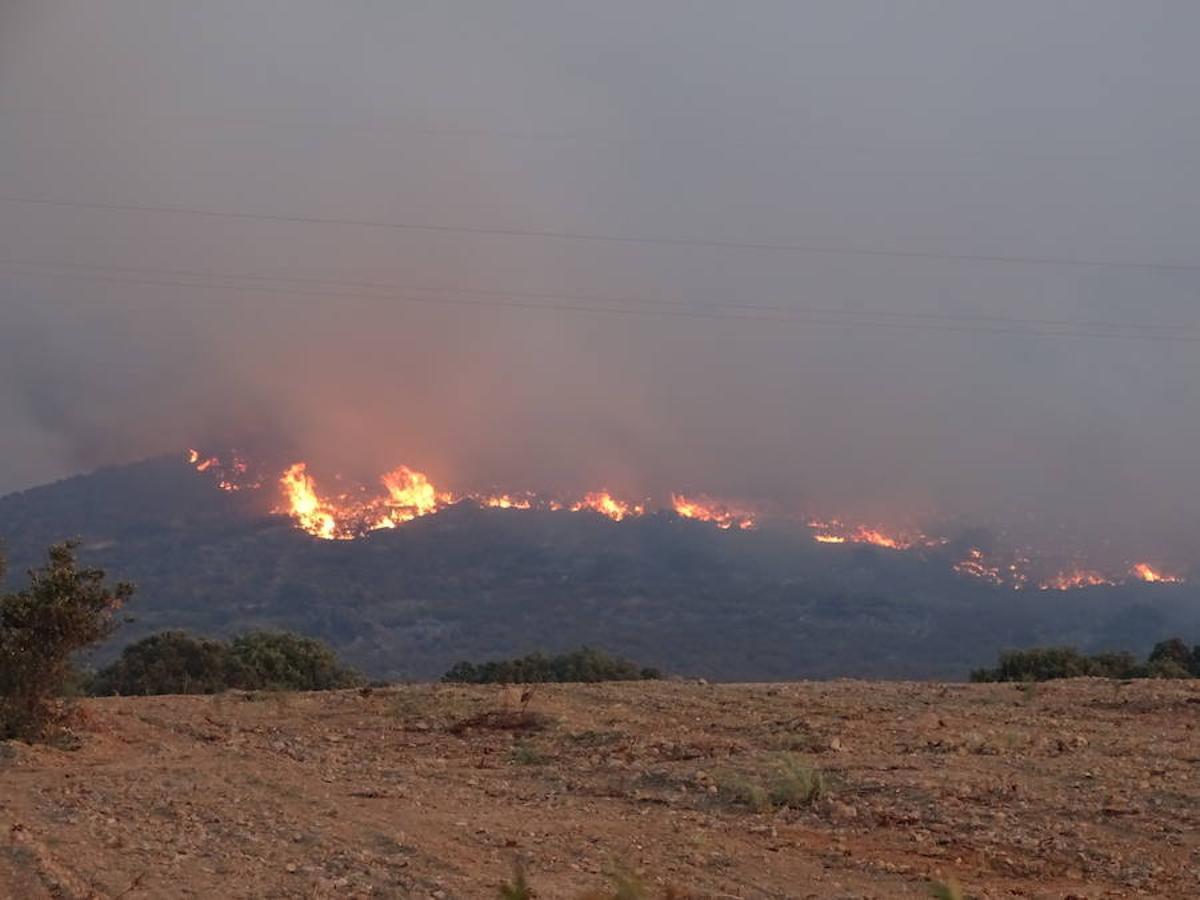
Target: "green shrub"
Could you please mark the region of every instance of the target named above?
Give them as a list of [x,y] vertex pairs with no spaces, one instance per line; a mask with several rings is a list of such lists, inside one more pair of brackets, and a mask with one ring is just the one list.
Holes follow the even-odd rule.
[[226,690],[234,681],[233,663],[229,646],[223,642],[190,636],[180,631],[166,631],[143,639],[125,647],[118,660],[98,673],[91,683],[91,693],[98,695],[126,695],[217,693]]
[[317,691],[353,687],[362,683],[362,677],[341,663],[332,649],[319,640],[291,633],[258,631],[240,636],[233,641],[230,649],[237,687],[257,689]]
[[1190,649],[1181,639],[1173,638],[1156,644],[1145,663],[1139,663],[1134,655],[1126,651],[1100,653],[1088,656],[1071,647],[1037,647],[1024,650],[1012,650],[1001,653],[998,667],[991,669],[978,669],[970,673],[970,680],[976,682],[1034,682],[1086,676],[1125,679],[1150,677],[1181,678],[1200,676],[1200,646]]
[[190,636],[180,631],[168,631],[146,638],[126,647],[117,661],[99,672],[93,680],[91,693],[128,695],[218,693],[229,689],[314,691],[345,688],[360,685],[363,678],[340,662],[332,649],[318,640],[289,633],[251,632],[238,637],[231,643]]
[[520,658],[476,664],[464,661],[458,663],[445,673],[442,680],[448,682],[481,684],[498,683],[587,682],[649,680],[662,678],[657,669],[639,667],[630,661],[610,655],[600,650],[586,647],[572,652],[549,657],[536,653]]
[[128,583],[107,584],[104,571],[77,566],[74,542],[51,546],[47,565],[30,573],[30,584],[24,591],[0,596],[0,740],[16,737],[27,739],[41,738],[60,715],[55,703],[67,691],[72,679],[71,655],[108,637],[116,626],[113,614],[130,599],[134,589]]

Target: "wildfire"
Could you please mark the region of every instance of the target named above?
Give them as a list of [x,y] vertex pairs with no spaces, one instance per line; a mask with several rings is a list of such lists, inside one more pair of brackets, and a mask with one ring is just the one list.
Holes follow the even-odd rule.
[[501,495],[482,496],[477,499],[482,506],[490,508],[528,510],[534,506],[534,499],[529,496],[515,496],[507,494],[499,494]]
[[908,550],[913,548],[934,546],[946,542],[939,539],[932,539],[921,533],[912,534],[890,533],[878,528],[860,525],[849,528],[836,518],[832,520],[810,520],[807,525],[814,530],[813,538],[816,542],[830,544],[842,544],[846,543],[867,544],[894,550]]
[[1077,568],[1058,573],[1053,577],[1039,584],[1039,589],[1065,591],[1098,586],[1110,586],[1117,583],[1095,570]]
[[1168,574],[1154,568],[1148,563],[1135,563],[1130,570],[1130,575],[1139,580],[1150,583],[1164,583],[1177,584],[1185,582],[1182,577]]
[[975,548],[970,548],[966,558],[954,564],[953,569],[956,573],[980,579],[998,585],[1003,584],[1004,580],[999,566],[989,564],[982,550]]
[[203,457],[196,449],[188,449],[187,460],[199,473],[209,473],[215,478],[217,487],[224,491],[233,492],[245,489],[256,489],[261,487],[261,481],[250,474],[250,466],[240,454],[234,452],[227,463],[217,456]]
[[317,493],[314,481],[307,473],[306,463],[298,462],[289,467],[280,479],[280,483],[287,501],[287,511],[302,529],[313,535],[324,539],[347,538],[354,535],[340,533],[335,512],[321,500]]
[[[316,538],[347,541],[380,529],[391,529],[464,501],[492,509],[598,513],[616,522],[647,514],[647,505],[622,499],[605,490],[587,492],[579,499],[552,498],[531,493],[454,493],[438,489],[425,473],[401,464],[383,475],[374,489],[358,485],[337,494],[322,493],[304,461],[291,464],[277,477],[269,476],[261,465],[252,465],[238,452],[209,456],[190,448],[185,457],[189,465],[227,492],[261,488],[266,483],[277,482],[281,496],[273,511],[290,517],[296,526]],[[964,558],[950,564],[954,573],[1018,591],[1036,583],[1041,590],[1065,591],[1137,581],[1153,584],[1182,584],[1185,579],[1143,561],[1130,565],[1125,575],[1111,575],[1077,564],[1041,582],[1032,582],[1029,573],[1040,569],[1049,555],[1013,550],[997,554],[971,546]],[[916,529],[894,530],[862,524],[848,524],[838,519],[807,519],[813,541],[827,545],[864,544],[899,552],[947,545],[947,538],[931,537]],[[756,528],[756,514],[746,508],[713,499],[707,495],[670,493],[670,509],[680,517],[706,523],[723,530]]]
[[588,492],[582,499],[570,505],[569,509],[574,512],[589,510],[600,513],[615,521],[620,521],[631,516],[640,516],[644,514],[646,508],[641,505],[630,504],[614,498],[608,491]]
[[454,502],[454,498],[452,494],[438,492],[425,474],[402,465],[384,475],[382,481],[388,493],[386,505],[388,509],[388,518],[395,522],[409,521],[419,516],[426,515]]
[[743,510],[738,510],[706,497],[687,497],[683,495],[671,494],[672,508],[679,516],[712,523],[723,529],[729,529],[733,527],[744,530],[755,528],[754,515]]

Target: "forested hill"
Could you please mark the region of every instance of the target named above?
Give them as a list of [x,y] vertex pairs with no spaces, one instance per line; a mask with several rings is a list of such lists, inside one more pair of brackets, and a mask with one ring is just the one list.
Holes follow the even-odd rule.
[[218,636],[266,626],[292,629],[328,640],[347,660],[382,678],[435,678],[456,661],[596,645],[670,672],[742,680],[848,676],[960,679],[1007,647],[1068,642],[1089,651],[1120,646],[1141,653],[1167,634],[1200,639],[1200,591],[1189,585],[1131,584],[1066,592],[1012,591],[965,578],[950,569],[960,546],[902,553],[868,546],[817,546],[803,529],[723,530],[666,513],[616,523],[592,513],[484,509],[466,503],[355,541],[320,542],[268,512],[254,493],[223,493],[176,459],[158,459],[102,471],[0,498],[0,530],[11,564],[10,587],[53,541],[78,536],[83,558],[139,585],[128,622],[106,654],[130,639],[169,627]]

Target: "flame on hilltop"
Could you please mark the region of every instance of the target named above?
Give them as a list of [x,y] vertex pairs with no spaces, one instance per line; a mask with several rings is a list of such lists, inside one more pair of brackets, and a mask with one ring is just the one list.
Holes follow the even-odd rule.
[[1135,563],[1130,570],[1130,575],[1139,580],[1150,583],[1167,583],[1176,584],[1183,583],[1184,579],[1180,576],[1168,574],[1156,569],[1147,563]]
[[755,527],[755,516],[751,513],[737,509],[703,496],[689,497],[677,494],[671,494],[672,509],[681,517],[712,523],[723,529],[737,528],[747,530]]
[[965,558],[955,563],[952,568],[958,574],[974,578],[999,586],[1007,586],[1015,590],[1022,590],[1027,586],[1029,579],[1027,571],[1031,561],[1026,557],[1018,554],[1007,555],[1008,562],[998,561],[977,547],[970,547]]
[[[490,509],[597,513],[617,522],[645,515],[648,506],[616,497],[606,490],[588,492],[579,499],[550,498],[531,493],[476,493],[456,494],[438,489],[424,472],[402,465],[382,475],[375,490],[358,485],[337,494],[322,493],[304,461],[292,463],[277,478],[266,477],[262,465],[252,465],[237,451],[212,457],[190,448],[185,455],[190,467],[212,479],[219,489],[229,492],[258,489],[270,481],[278,484],[281,496],[273,511],[289,516],[297,527],[318,539],[351,540],[378,529],[392,529],[465,500]],[[958,562],[945,561],[957,574],[1018,591],[1036,583],[1041,590],[1065,591],[1137,581],[1153,584],[1182,584],[1185,579],[1143,561],[1132,564],[1124,574],[1111,575],[1077,564],[1037,583],[1029,575],[1040,570],[1048,554],[1012,549],[998,553],[971,546]],[[916,529],[898,531],[860,524],[849,525],[838,519],[807,519],[813,541],[823,544],[865,544],[899,552],[943,547],[949,539],[929,536]],[[726,529],[750,530],[757,525],[755,512],[702,495],[671,494],[669,507],[676,515]]]
[[478,498],[478,502],[483,506],[491,508],[528,510],[534,506],[534,499],[529,495],[517,496],[505,494],[485,496]]
[[425,474],[402,465],[384,475],[382,481],[388,493],[387,505],[388,509],[388,517],[393,523],[407,521],[422,515],[426,515],[454,502],[454,496],[448,493],[438,493]]
[[249,463],[235,451],[227,463],[217,456],[203,457],[196,449],[188,449],[187,459],[197,472],[203,473],[210,472],[215,476],[217,487],[228,492],[234,492],[246,489],[256,489],[261,487],[262,481],[250,475]]
[[289,467],[280,479],[280,484],[284,492],[287,503],[286,511],[303,530],[317,537],[328,539],[352,536],[340,534],[337,518],[333,509],[320,499],[313,480],[307,473],[306,463],[298,462]]
[[854,543],[859,544],[868,544],[892,550],[907,550],[919,547],[930,547],[945,543],[945,539],[932,539],[921,533],[912,534],[887,532],[879,528],[859,525],[850,528],[837,519],[825,520],[814,519],[808,522],[809,527],[814,529],[813,539],[819,543],[834,544]]
[[589,510],[600,513],[615,521],[620,521],[631,516],[640,516],[644,514],[646,508],[642,505],[630,504],[615,498],[607,491],[586,493],[581,500],[575,502],[569,506],[570,510],[575,512]]
[[1051,578],[1039,584],[1039,589],[1065,591],[1098,586],[1110,586],[1117,583],[1096,570],[1076,568],[1056,574]]
[[968,552],[966,558],[954,564],[953,569],[957,573],[980,579],[999,586],[1004,583],[999,566],[990,563],[981,549],[972,547]]

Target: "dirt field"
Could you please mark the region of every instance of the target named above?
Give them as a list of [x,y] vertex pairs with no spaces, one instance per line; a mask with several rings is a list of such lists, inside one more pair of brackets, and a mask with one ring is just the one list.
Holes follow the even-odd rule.
[[[310,695],[230,695],[87,701],[79,750],[0,744],[0,895],[16,898],[495,897],[520,857],[538,898],[571,898],[612,885],[617,871],[640,879],[645,896],[716,897],[928,897],[933,879],[958,881],[966,897],[1200,897],[1200,685],[1168,682],[1113,683],[1085,680],[1032,687],[839,682],[768,685],[645,684],[541,687],[522,718],[516,692],[430,685]],[[810,799],[807,766],[819,771],[825,791]]]

